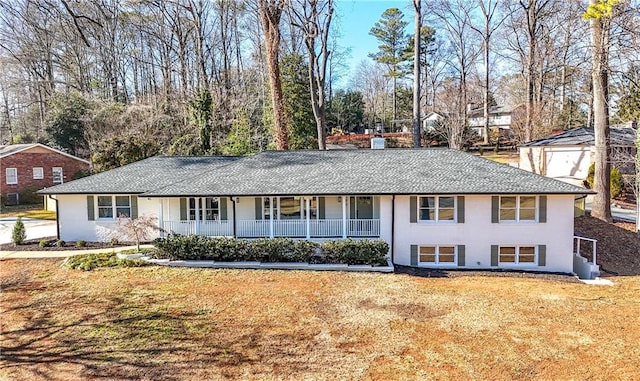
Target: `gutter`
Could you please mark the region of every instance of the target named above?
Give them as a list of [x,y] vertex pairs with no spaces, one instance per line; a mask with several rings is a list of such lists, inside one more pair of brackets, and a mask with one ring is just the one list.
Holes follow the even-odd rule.
[[56,209],[56,236],[57,240],[60,240],[60,232],[59,213],[59,208],[58,203],[56,198],[52,197],[51,193],[50,195],[49,193],[48,198],[50,200],[51,200],[55,201]]
[[391,231],[391,237],[390,248],[391,260],[391,264],[394,265],[394,239],[395,233],[394,235],[395,229],[395,195],[393,195],[392,198],[392,210]]

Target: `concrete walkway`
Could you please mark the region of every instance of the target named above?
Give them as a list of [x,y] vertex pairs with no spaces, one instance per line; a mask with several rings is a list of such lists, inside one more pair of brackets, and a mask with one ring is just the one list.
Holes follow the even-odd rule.
[[[0,260],[7,259],[14,259],[18,258],[23,259],[52,258],[64,258],[76,255],[87,254],[91,254],[113,252],[117,253],[125,250],[136,249],[136,246],[121,246],[123,247],[81,250],[39,251],[0,251]],[[147,248],[152,247],[151,245],[141,245],[141,248]],[[19,250],[19,247],[15,248]]]
[[[56,221],[39,219],[23,218],[22,220],[25,226],[27,238],[28,240],[56,236],[57,232]],[[16,217],[6,217],[4,218],[0,218],[0,244],[11,243],[11,236],[13,228],[17,219]]]

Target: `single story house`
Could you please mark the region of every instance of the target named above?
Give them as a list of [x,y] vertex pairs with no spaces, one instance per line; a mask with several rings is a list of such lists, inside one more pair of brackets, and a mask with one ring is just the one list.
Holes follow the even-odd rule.
[[76,173],[89,170],[90,166],[89,161],[74,156],[39,143],[31,144],[17,144],[0,146],[0,192],[5,204],[18,204],[22,201],[32,201],[36,191],[48,187],[70,181]]
[[[522,144],[519,148],[519,168],[580,186],[588,175],[588,171],[595,158],[595,142],[594,129],[589,127],[578,127],[561,133]],[[635,156],[635,144],[637,130],[630,126],[619,125],[610,127],[610,144],[612,151],[613,165],[625,155]]]
[[591,191],[459,151],[447,149],[386,149],[380,150],[286,151],[267,151],[250,157],[154,157],[108,171],[40,191],[57,202],[59,234],[62,240],[108,241],[116,230],[118,218],[134,218],[145,215],[155,218],[162,232],[214,236],[232,236],[250,239],[264,237],[288,237],[314,240],[356,238],[381,238],[390,244],[390,256],[394,264],[421,267],[488,269],[499,268],[560,272],[572,272],[574,207],[574,197]]

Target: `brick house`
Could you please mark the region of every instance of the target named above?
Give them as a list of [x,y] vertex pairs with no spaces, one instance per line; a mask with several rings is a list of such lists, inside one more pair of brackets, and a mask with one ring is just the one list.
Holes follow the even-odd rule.
[[81,171],[88,171],[90,167],[90,162],[42,144],[36,143],[32,144],[17,144],[0,146],[0,188],[3,204],[8,205],[34,201],[33,197],[41,197],[35,195],[35,191],[72,180],[75,174]]

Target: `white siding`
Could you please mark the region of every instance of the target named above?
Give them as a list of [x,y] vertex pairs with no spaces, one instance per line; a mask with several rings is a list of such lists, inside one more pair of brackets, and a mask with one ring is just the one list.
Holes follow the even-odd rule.
[[547,146],[545,147],[521,147],[519,150],[519,168],[533,172],[531,162],[533,160],[535,172],[540,174],[576,185],[582,185],[583,180],[587,177],[589,167],[593,162],[593,149],[589,146]]
[[520,269],[560,272],[572,272],[573,228],[573,215],[574,195],[547,196],[547,223],[491,223],[491,195],[465,196],[465,223],[436,224],[422,223],[410,223],[409,206],[409,196],[396,196],[395,222],[394,259],[396,264],[410,266],[410,245],[466,245],[466,268],[491,268],[491,245],[546,245],[546,267],[528,266],[516,267]]
[[[87,195],[58,195],[54,197],[58,200],[58,218],[60,230],[60,239],[67,241],[75,241],[80,240],[102,242],[107,242],[113,238],[118,238],[116,221],[89,221],[87,209]],[[157,218],[159,208],[158,199],[150,199],[138,197],[138,216],[146,215]]]

